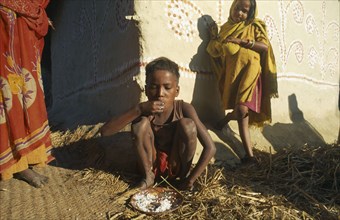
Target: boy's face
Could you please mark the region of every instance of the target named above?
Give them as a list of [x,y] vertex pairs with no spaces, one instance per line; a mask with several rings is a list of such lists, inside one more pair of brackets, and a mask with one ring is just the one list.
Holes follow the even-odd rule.
[[151,101],[160,101],[164,103],[164,109],[166,109],[173,105],[173,102],[178,95],[179,94],[179,90],[178,81],[176,75],[166,70],[158,70],[153,73],[150,76],[146,86],[146,94],[150,102]]
[[251,4],[249,0],[238,0],[233,8],[231,12],[231,19],[235,22],[247,21],[245,20],[248,18],[248,14],[250,10]]

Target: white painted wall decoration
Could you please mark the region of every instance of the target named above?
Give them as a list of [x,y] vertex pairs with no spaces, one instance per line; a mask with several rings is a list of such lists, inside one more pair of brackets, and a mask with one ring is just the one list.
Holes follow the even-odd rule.
[[[334,86],[339,85],[336,83],[324,82],[319,80],[325,80],[324,76],[328,70],[329,75],[334,77],[339,66],[339,52],[337,48],[333,46],[326,48],[327,38],[332,38],[336,47],[339,43],[339,22],[334,20],[331,21],[325,25],[326,9],[326,1],[316,1],[313,3],[298,0],[292,1],[279,0],[278,2],[259,1],[259,10],[265,11],[260,7],[263,6],[276,4],[277,11],[280,15],[278,19],[267,13],[263,13],[262,18],[267,25],[268,34],[271,40],[278,44],[274,46],[278,67],[278,72],[283,74],[280,78],[295,78],[296,74],[285,74],[293,71],[287,70],[288,60],[293,58],[300,64],[306,60],[311,68],[315,68],[318,63],[321,69],[321,79],[311,78],[307,76],[299,77],[303,80],[325,85]],[[178,40],[182,40],[188,43],[193,41],[199,34],[196,27],[197,25],[196,20],[205,13],[197,4],[206,5],[209,1],[200,1],[202,2],[192,1],[168,0],[165,7],[165,16],[167,19],[168,26]],[[215,13],[212,15],[218,15],[214,18],[220,26],[226,21],[227,16],[222,16],[222,12],[228,11],[231,1],[220,1],[210,1],[214,7]],[[317,4],[322,10],[321,18],[319,12],[316,16],[322,19],[321,27],[318,27],[312,14],[305,15],[305,4]],[[308,34],[310,35],[314,34],[315,39],[318,39],[318,45],[310,46],[310,42],[303,41],[303,37]],[[300,33],[292,36],[292,30],[298,29],[300,32],[302,27],[305,29],[305,33]],[[276,10],[270,10],[272,13]],[[266,7],[271,9],[274,7]],[[328,51],[327,55],[324,51]]]

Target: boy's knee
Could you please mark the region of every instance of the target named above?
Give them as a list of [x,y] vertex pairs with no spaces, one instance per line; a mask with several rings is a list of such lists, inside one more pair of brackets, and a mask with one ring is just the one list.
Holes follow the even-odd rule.
[[146,130],[147,132],[149,127],[150,129],[150,121],[145,117],[141,117],[141,119],[139,121],[132,124],[132,129],[131,131],[134,137],[138,137],[144,134],[145,134]]
[[186,137],[190,139],[191,138],[196,138],[197,136],[197,131],[195,122],[191,119],[189,118],[183,118],[179,120],[178,125],[181,133],[186,136]]

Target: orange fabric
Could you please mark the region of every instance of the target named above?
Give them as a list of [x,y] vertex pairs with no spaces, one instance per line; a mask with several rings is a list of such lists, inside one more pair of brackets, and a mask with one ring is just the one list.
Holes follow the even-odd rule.
[[43,145],[36,149],[26,155],[21,157],[17,162],[1,173],[0,178],[2,180],[7,180],[12,178],[14,173],[20,172],[29,168],[29,165],[34,165],[38,167],[43,167],[47,164],[46,163],[48,160],[46,152],[46,147]]
[[159,175],[165,176],[163,175],[168,175],[168,162],[167,160],[168,156],[165,152],[159,151],[157,151],[157,158],[154,167],[155,167],[154,171],[156,176],[161,176]]
[[[41,159],[38,163],[45,161],[47,162],[53,159],[50,154],[51,148],[50,132],[47,118],[47,114],[44,99],[43,86],[41,78],[40,59],[44,43],[43,36],[47,33],[48,25],[48,19],[44,9],[49,1],[43,0],[0,0],[0,77],[0,166],[0,172],[1,174],[11,167],[12,173],[19,172],[21,168],[17,169],[12,168],[20,161],[26,161],[27,166],[31,163],[30,159],[26,160],[21,158],[26,157],[36,149],[44,149],[45,155],[40,155]],[[34,165],[37,160],[33,160]]]
[[[157,154],[155,162],[153,168],[154,166],[154,170],[155,176],[168,176],[169,178],[170,179],[178,176],[179,174],[179,167],[174,167],[170,166],[170,163],[173,161],[170,161],[168,153],[158,150],[157,149]],[[176,161],[176,164],[180,164],[180,161]]]
[[13,11],[25,21],[29,28],[33,30],[40,37],[42,37],[46,35],[48,31],[48,25],[49,21],[45,10],[49,2],[49,0],[0,0],[0,5],[1,5]]

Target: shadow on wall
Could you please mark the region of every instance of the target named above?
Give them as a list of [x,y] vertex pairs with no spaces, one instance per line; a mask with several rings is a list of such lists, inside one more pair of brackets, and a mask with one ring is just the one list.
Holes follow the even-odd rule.
[[321,145],[321,146],[326,144],[323,138],[319,132],[307,121],[305,119],[302,111],[299,109],[296,94],[291,94],[293,95],[288,96],[289,112],[289,116],[292,122],[291,124],[277,123],[272,126],[265,126],[263,130],[263,134],[266,139],[270,142],[274,149],[278,150],[282,147],[293,146],[301,146],[305,144],[314,145]]
[[91,0],[73,0],[71,1],[55,1],[47,11],[50,18],[53,22],[55,30],[50,30],[49,38],[46,42],[51,42],[46,47],[42,64],[43,70],[50,125],[53,130],[71,130],[81,125],[94,124],[105,121],[112,117],[125,111],[140,101],[141,89],[134,77],[140,73],[140,48],[139,41],[140,33],[137,21],[126,18],[134,14],[134,1],[117,1],[105,0],[101,1]]
[[193,56],[189,65],[191,71],[195,72],[196,74],[195,84],[193,93],[192,104],[195,108],[198,114],[202,121],[207,122],[214,123],[224,116],[224,112],[222,109],[220,101],[220,96],[218,92],[216,79],[215,78],[210,67],[210,58],[206,50],[207,46],[209,42],[209,34],[208,25],[213,19],[208,15],[203,15],[198,19],[197,24],[199,35],[202,41],[197,50],[197,53]]
[[[340,144],[340,127],[339,125],[338,134],[337,144]],[[338,109],[340,112],[340,92],[339,90],[338,97]]]
[[[52,96],[51,92],[52,84],[51,60],[51,32],[53,31],[52,27],[50,27],[48,32],[44,39],[45,42],[43,52],[41,58],[41,66],[42,78],[44,89],[45,99],[45,103],[48,110],[52,105]],[[52,18],[56,18],[58,9],[57,6],[57,1],[51,1],[46,9],[46,12],[51,20],[52,20],[52,24],[53,22]]]

